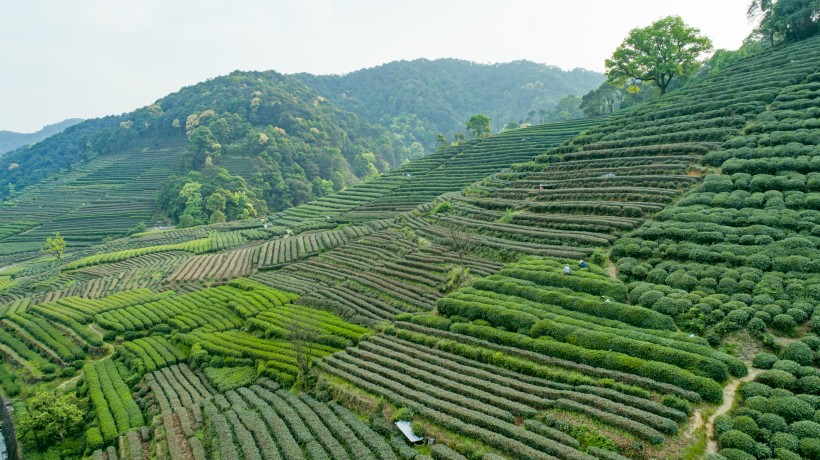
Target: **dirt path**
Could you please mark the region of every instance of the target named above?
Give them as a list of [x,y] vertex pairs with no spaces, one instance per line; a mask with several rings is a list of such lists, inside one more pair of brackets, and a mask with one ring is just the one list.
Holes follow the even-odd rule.
[[[749,374],[742,378],[732,380],[724,387],[723,394],[723,402],[709,418],[706,422],[707,440],[707,445],[706,454],[717,453],[718,447],[717,439],[715,439],[714,426],[714,422],[717,416],[727,413],[733,407],[735,400],[737,389],[741,383],[748,382],[754,379],[762,370],[749,367]],[[699,410],[696,414],[695,423],[699,420],[703,423]]]
[[92,331],[97,334],[102,338],[104,337],[104,333],[94,322],[88,324],[88,328]]
[[83,374],[80,372],[75,376],[69,379],[62,383],[56,388],[61,389],[62,389],[67,387],[81,378]]
[[606,268],[606,270],[610,277],[614,279],[618,279],[618,273],[616,265],[611,261],[608,261]]

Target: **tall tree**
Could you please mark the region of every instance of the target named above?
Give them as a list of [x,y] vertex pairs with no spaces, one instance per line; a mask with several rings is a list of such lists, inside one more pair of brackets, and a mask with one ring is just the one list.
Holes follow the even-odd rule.
[[476,139],[486,137],[491,134],[490,127],[490,118],[482,114],[473,115],[467,122],[466,126],[471,136]]
[[622,86],[629,81],[651,82],[659,88],[661,94],[664,94],[674,77],[690,75],[697,69],[699,56],[712,50],[712,42],[708,37],[701,35],[699,29],[687,26],[679,16],[669,16],[659,20],[647,27],[633,29],[611,57],[605,61],[606,73],[609,81],[618,86]]
[[820,0],[752,0],[747,12],[750,19],[759,21],[755,31],[767,40],[771,46],[778,40],[790,42],[808,38],[820,32]]
[[622,90],[604,81],[602,85],[583,96],[581,100],[580,108],[587,117],[595,117],[604,116],[613,112],[620,104],[623,97]]
[[66,243],[64,239],[59,232],[56,232],[53,237],[46,237],[46,251],[51,254],[54,254],[59,262],[66,247]]
[[773,24],[771,20],[773,0],[753,0],[747,10],[747,15],[750,20],[759,20],[758,25],[755,31],[768,39],[772,46],[774,43],[774,29],[772,28]]
[[70,393],[65,393],[57,390],[38,393],[27,401],[28,411],[20,418],[19,427],[22,436],[33,438],[38,445],[45,445],[57,439],[64,441],[65,437],[80,426],[84,415],[76,396]]

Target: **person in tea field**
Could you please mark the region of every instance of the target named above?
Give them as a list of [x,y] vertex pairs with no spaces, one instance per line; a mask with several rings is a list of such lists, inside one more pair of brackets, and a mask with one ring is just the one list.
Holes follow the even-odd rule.
[[582,258],[579,262],[580,269],[583,269],[587,268],[588,270],[588,265],[586,263]]
[[563,273],[564,275],[568,275],[571,273],[571,269],[569,265],[567,263],[563,269]]

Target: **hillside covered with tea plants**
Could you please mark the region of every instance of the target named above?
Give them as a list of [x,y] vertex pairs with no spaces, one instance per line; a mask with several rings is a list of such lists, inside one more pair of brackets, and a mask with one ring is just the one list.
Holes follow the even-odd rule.
[[[277,133],[253,131],[241,141],[216,142],[226,150],[196,152],[194,134],[204,125],[213,134],[236,118],[223,107],[196,106],[198,125],[182,122],[176,143],[132,146],[133,152],[100,155],[64,173],[29,185],[0,216],[0,386],[11,405],[15,437],[3,425],[8,444],[29,459],[394,459],[437,460],[808,459],[820,457],[820,219],[819,109],[820,36],[759,51],[648,102],[614,112],[610,117],[546,123],[447,145],[414,161],[381,169],[368,180],[336,186],[316,199],[271,206],[265,196],[229,188],[243,182],[215,167],[263,135],[277,143]],[[192,225],[150,230],[135,227],[129,237],[105,238],[152,216],[151,190],[172,174],[168,153],[203,163],[198,175],[165,186],[199,184],[198,196],[177,205]],[[357,121],[305,91],[315,110],[282,129],[311,136],[310,119]],[[171,124],[184,91],[156,109],[145,108],[130,129],[151,129],[152,115]],[[326,125],[327,147],[335,145],[355,176],[356,146],[365,148],[369,138],[337,140]],[[68,244],[58,258],[40,252],[44,239],[59,231]],[[236,213],[233,220],[196,226],[195,205],[203,212]],[[393,423],[406,420],[415,434],[435,441],[412,447]],[[213,184],[249,199],[211,203]],[[230,76],[248,84],[241,97],[252,97],[249,74]],[[121,173],[120,161],[130,161],[129,174]]]

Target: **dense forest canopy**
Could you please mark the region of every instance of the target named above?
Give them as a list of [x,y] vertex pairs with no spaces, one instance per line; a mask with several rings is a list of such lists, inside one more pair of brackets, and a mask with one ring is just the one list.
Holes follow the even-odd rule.
[[[296,79],[270,71],[266,72],[237,72],[189,87],[128,114],[83,122],[34,146],[11,152],[0,159],[0,197],[7,199],[17,191],[56,172],[70,170],[76,163],[115,152],[136,152],[147,146],[175,145],[181,142],[188,146],[183,155],[167,159],[175,163],[181,175],[219,164],[237,156],[252,164],[246,170],[252,172],[242,179],[242,191],[264,203],[261,209],[282,209],[340,189],[394,167],[411,157],[423,155],[423,149],[404,143],[403,139],[391,136],[384,130],[359,121],[355,115],[342,111]],[[159,204],[175,219],[178,214],[170,202],[163,200]]]
[[444,134],[448,137],[465,131],[465,123],[473,114],[482,113],[492,118],[492,132],[498,132],[508,121],[536,123],[555,120],[545,119],[546,113],[555,107],[560,99],[567,95],[580,96],[596,86],[605,78],[599,73],[577,68],[569,71],[524,60],[500,64],[482,64],[456,59],[398,61],[342,75],[322,75],[299,74],[295,76],[344,109],[354,112],[363,119],[412,138],[430,149],[435,149],[436,134]]
[[[601,81],[601,74],[578,69],[569,72],[521,60],[510,64],[483,65],[450,59],[435,61],[398,62],[342,76],[283,75],[276,72],[237,72],[185,88],[131,113],[83,122],[34,146],[21,148],[0,158],[0,200],[9,200],[23,188],[96,157],[116,153],[133,154],[147,148],[167,148],[184,145],[183,154],[169,153],[169,160],[178,172],[165,186],[158,202],[163,212],[176,223],[188,207],[179,193],[188,182],[180,183],[178,179],[202,172],[187,190],[199,183],[203,204],[217,191],[230,203],[237,192],[259,212],[282,210],[373,177],[436,148],[436,135],[443,133],[466,134],[466,121],[475,113],[486,113],[495,123],[491,130],[497,132],[507,118],[514,125],[580,117],[578,96]],[[224,219],[221,213],[194,205],[184,224],[193,225]],[[228,189],[207,182],[227,175],[236,186]]]

